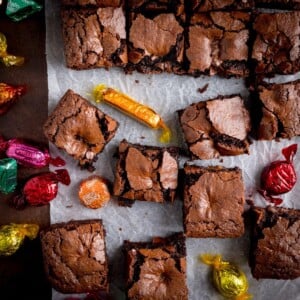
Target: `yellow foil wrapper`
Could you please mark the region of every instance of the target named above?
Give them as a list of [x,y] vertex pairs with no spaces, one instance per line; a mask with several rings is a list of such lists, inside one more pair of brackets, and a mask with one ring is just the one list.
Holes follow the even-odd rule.
[[35,224],[13,224],[13,223],[8,225],[4,225],[0,227],[0,256],[9,256],[15,253],[20,247],[24,241],[25,237],[27,237],[32,240],[32,239],[36,238],[39,231],[39,226]]
[[154,110],[149,107],[144,105],[137,102],[133,99],[126,95],[111,88],[109,88],[102,84],[100,84],[94,88],[93,94],[94,96],[95,102],[100,103],[98,102],[104,101],[109,104],[121,111],[154,129],[162,129],[162,133],[160,137],[160,141],[166,143],[170,141],[171,137],[171,132],[169,128],[165,124],[161,118]]
[[223,261],[220,255],[215,255],[205,254],[199,257],[202,262],[213,267],[213,272],[212,277],[214,285],[221,295],[228,299],[241,300],[245,300],[253,298],[251,295],[247,293],[248,287],[248,282],[244,272],[240,270],[237,266],[229,262]]

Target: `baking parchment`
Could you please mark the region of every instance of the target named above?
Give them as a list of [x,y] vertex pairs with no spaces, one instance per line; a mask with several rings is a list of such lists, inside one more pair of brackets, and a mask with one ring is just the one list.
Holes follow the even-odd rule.
[[[90,100],[93,87],[97,84],[103,83],[116,88],[137,100],[154,108],[172,129],[173,134],[172,145],[185,147],[178,121],[176,111],[192,103],[213,98],[219,95],[229,95],[239,93],[247,100],[248,92],[242,80],[203,76],[199,78],[166,74],[145,75],[137,73],[126,75],[121,69],[113,68],[108,71],[104,69],[96,69],[79,71],[71,70],[65,67],[60,19],[59,1],[46,1],[46,40],[49,98],[49,111],[50,113],[68,88]],[[90,172],[81,170],[75,161],[50,143],[50,151],[53,156],[59,155],[65,159],[71,176],[71,186],[60,185],[57,197],[51,203],[51,223],[63,222],[72,220],[102,218],[106,231],[106,243],[112,277],[111,288],[114,299],[124,299],[124,268],[121,247],[124,240],[139,241],[147,241],[156,236],[166,236],[174,232],[182,231],[182,202],[178,199],[172,204],[156,204],[136,201],[132,208],[119,207],[113,198],[104,208],[94,210],[84,207],[79,202],[77,194],[79,182],[92,174]],[[222,299],[212,286],[209,278],[210,272],[208,267],[199,262],[198,257],[200,253],[219,253],[227,260],[235,262],[245,271],[249,280],[249,291],[257,300],[278,299],[300,300],[300,278],[296,280],[256,280],[252,278],[247,260],[249,248],[249,235],[248,230],[243,237],[234,239],[219,239],[215,238],[197,239],[188,238],[186,242],[187,250],[187,280],[190,300],[205,300]],[[195,161],[198,165],[222,165],[228,167],[239,166],[243,171],[247,198],[253,199],[256,205],[265,207],[266,203],[256,191],[259,184],[259,176],[264,166],[277,159],[283,159],[280,149],[293,143],[300,145],[300,136],[290,140],[272,141],[273,142],[253,141],[250,147],[250,155],[242,155],[234,157],[225,157],[221,160]],[[120,122],[120,126],[115,137],[104,149],[95,165],[96,169],[93,173],[107,178],[113,182],[116,159],[113,156],[120,141],[125,138],[130,142],[151,145],[161,145],[158,140],[159,132],[145,126],[104,104],[98,104],[100,109]],[[293,190],[283,196],[284,202],[282,206],[300,209],[300,185],[299,181]],[[293,161],[299,178],[300,176],[300,150]],[[285,76],[274,79],[283,82],[300,78],[300,73],[293,76]],[[53,300],[60,300],[68,297],[53,290]],[[203,94],[197,90],[208,83],[208,88]],[[180,162],[181,168],[187,158],[182,158]]]

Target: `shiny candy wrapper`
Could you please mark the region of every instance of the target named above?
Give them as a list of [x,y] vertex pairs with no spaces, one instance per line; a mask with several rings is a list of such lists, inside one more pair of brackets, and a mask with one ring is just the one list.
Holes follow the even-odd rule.
[[103,101],[109,104],[130,116],[154,129],[162,129],[162,133],[159,141],[166,143],[170,141],[171,137],[171,132],[162,119],[154,110],[147,106],[139,103],[134,100],[128,96],[111,88],[106,87],[103,83],[94,88],[93,94],[94,96],[95,102],[99,102]]
[[41,10],[42,9],[42,5],[40,5],[37,1],[29,0],[8,0],[7,4],[6,13],[7,16],[14,21],[18,21],[22,20],[26,18],[32,14],[37,12]]
[[250,299],[253,297],[247,293],[248,287],[248,282],[244,272],[240,270],[237,266],[227,261],[223,261],[220,255],[215,255],[206,254],[199,256],[202,262],[213,267],[212,279],[215,287],[220,293],[223,296],[227,299],[242,300]]
[[283,194],[289,192],[293,188],[296,183],[297,179],[296,172],[292,163],[295,155],[297,151],[297,143],[283,149],[282,148],[282,153],[286,160],[272,162],[271,164],[264,168],[261,174],[261,188],[259,191],[263,196],[266,200],[276,205],[282,204],[282,199],[271,197],[274,195],[278,195]]
[[13,66],[20,66],[24,64],[24,57],[12,55],[8,53],[7,52],[7,42],[6,38],[4,34],[0,32],[0,62],[1,60],[3,64],[8,67]]
[[26,90],[26,86],[24,85],[9,85],[5,83],[0,83],[0,115],[6,113],[19,97],[25,94]]
[[39,231],[39,226],[35,224],[10,224],[8,225],[4,225],[0,227],[0,256],[9,256],[15,253],[20,247],[24,241],[27,236],[31,240],[36,238]]
[[0,192],[6,194],[13,192],[16,188],[17,184],[17,163],[15,159],[7,158],[5,158],[0,160]]
[[58,190],[58,184],[59,182],[66,185],[70,185],[70,179],[68,171],[65,169],[60,169],[53,172],[46,172],[35,176],[29,179],[25,184],[22,190],[22,194],[15,197],[11,204],[17,208],[23,208],[22,203],[26,203],[32,206],[39,206],[47,204],[56,197]]
[[22,139],[12,139],[7,142],[2,138],[2,142],[0,137],[0,153],[5,151],[7,157],[16,159],[19,164],[29,167],[38,168],[42,168],[51,164],[57,167],[61,167],[65,165],[65,161],[59,157],[55,158],[51,158],[48,149],[39,147],[28,142]]

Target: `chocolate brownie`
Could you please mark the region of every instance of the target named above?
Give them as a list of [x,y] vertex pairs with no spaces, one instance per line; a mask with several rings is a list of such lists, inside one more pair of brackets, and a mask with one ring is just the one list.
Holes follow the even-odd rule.
[[188,66],[188,73],[197,76],[202,74],[213,75],[217,74],[222,76],[229,77],[233,76],[238,77],[246,77],[249,72],[247,65],[248,55],[248,47],[249,31],[248,27],[250,19],[250,13],[235,11],[233,12],[223,12],[197,13],[192,16],[189,23],[186,44],[185,54]]
[[136,70],[143,73],[156,73],[167,72],[182,73],[184,42],[184,23],[185,19],[184,0],[167,1],[131,0],[128,5],[129,9],[128,20],[129,29],[128,36],[128,64],[126,69],[128,73]]
[[292,74],[300,71],[300,25],[299,21],[300,17],[300,11],[293,11],[295,12],[275,13],[262,13],[257,16],[253,25],[255,33],[255,39],[253,47],[252,55],[255,65],[255,73],[267,76],[272,76],[275,74]]
[[64,293],[83,293],[97,291],[101,290],[108,291],[108,263],[106,254],[105,239],[105,232],[101,220],[88,220],[84,221],[72,221],[65,223],[54,224],[49,228],[42,231],[40,233],[44,263],[45,271],[48,278],[53,287],[58,291]]
[[43,128],[46,137],[59,148],[64,150],[75,159],[79,161],[80,166],[93,170],[92,163],[97,160],[97,155],[102,151],[107,143],[113,138],[118,127],[118,122],[113,119],[91,104],[85,99],[71,90],[68,90],[57,105],[46,121]]
[[63,5],[70,6],[89,6],[108,7],[119,7],[123,5],[123,0],[61,0],[61,2]]
[[119,158],[117,164],[113,191],[114,195],[119,197],[120,203],[123,203],[122,199],[128,199],[127,205],[134,203],[134,200],[139,200],[157,202],[174,201],[178,178],[178,149],[174,147],[165,148],[128,143],[126,140],[122,140],[119,146],[118,153]]
[[251,248],[249,261],[253,277],[257,279],[263,278],[284,279],[294,279],[300,276],[300,210],[269,206],[266,208],[261,208],[255,207],[251,210],[253,217],[250,219],[254,221],[251,237]]
[[245,107],[242,99],[239,95],[227,96],[229,97],[221,96],[212,100],[195,103],[178,112],[179,116],[179,120],[190,154],[193,159],[209,159],[216,158],[223,155],[237,155],[249,152],[249,142],[247,137],[251,127],[249,113]]
[[262,116],[259,127],[258,134],[258,139],[270,140],[282,137],[283,138],[289,138],[300,135],[300,80],[281,84],[269,84],[265,83],[259,86],[258,87],[258,92],[259,100],[262,106]]
[[300,9],[300,0],[255,0],[257,6],[260,7],[274,8],[285,9]]
[[197,12],[203,12],[219,10],[227,10],[231,11],[236,10],[241,10],[250,9],[254,7],[254,0],[245,0],[241,1],[231,0],[190,0],[192,1],[187,1],[187,5],[191,6],[192,11]]
[[199,238],[208,237],[230,238],[242,236],[244,232],[244,221],[242,215],[244,210],[245,198],[244,186],[242,176],[242,171],[238,168],[226,168],[219,166],[205,168],[205,167],[190,165],[184,165],[184,204],[183,208],[184,228],[186,236]]
[[124,251],[126,256],[127,274],[127,299],[162,300],[188,300],[188,291],[186,283],[186,254],[185,239],[182,233],[178,233],[166,238],[155,238],[152,242],[138,243],[127,241],[124,242]]
[[67,67],[75,69],[86,69],[100,67],[125,66],[127,62],[127,47],[126,42],[125,15],[122,7],[88,8],[75,8],[65,7],[61,11],[63,34],[65,58]]

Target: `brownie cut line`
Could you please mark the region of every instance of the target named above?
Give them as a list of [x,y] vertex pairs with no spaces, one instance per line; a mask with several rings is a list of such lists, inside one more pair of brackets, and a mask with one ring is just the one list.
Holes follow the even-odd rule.
[[[137,144],[132,144],[124,140],[120,142],[118,150],[118,161],[116,166],[114,186],[113,189],[114,196],[118,196],[120,204],[126,204],[130,207],[134,202],[134,200],[140,200],[160,203],[168,201],[173,202],[175,198],[176,190],[178,182],[178,148],[174,147],[162,147],[148,146]],[[124,202],[124,199],[129,200]]]
[[259,7],[273,8],[282,9],[290,9],[299,10],[300,8],[300,1],[298,0],[255,0],[256,6]]
[[97,160],[97,155],[102,152],[107,143],[114,137],[119,124],[112,118],[104,113],[85,99],[71,90],[69,89],[61,99],[53,111],[48,117],[43,127],[44,133],[48,140],[60,149],[64,150],[76,160],[78,161],[81,167],[93,170],[93,162]]
[[77,7],[75,6],[84,7],[90,6],[105,7],[118,7],[122,6],[124,1],[122,0],[61,0],[62,5],[68,6],[72,6]]
[[189,0],[191,1],[186,1],[190,8],[193,12],[203,12],[219,10],[226,10],[230,11],[239,10],[248,10],[253,8],[254,6],[254,0],[244,0],[240,1],[232,0],[223,0],[219,1],[213,0]]
[[152,242],[138,242],[124,241],[124,251],[126,259],[127,275],[127,299],[131,300],[135,299],[168,300],[188,300],[188,291],[186,283],[186,254],[185,239],[182,233],[177,233],[165,238],[154,238]]
[[105,232],[101,220],[87,220],[83,221],[72,221],[65,223],[54,224],[40,233],[45,272],[53,288],[62,293],[83,293],[100,291],[108,292],[109,285],[108,282],[108,263],[106,254],[105,237]]
[[300,277],[300,210],[278,207],[273,207],[269,206],[265,208],[253,207],[251,212],[253,223],[251,238],[251,245],[249,261],[253,277],[257,279],[265,278],[276,279],[294,279]]
[[249,144],[248,137],[251,127],[249,112],[244,105],[243,99],[238,95],[220,96],[215,99],[194,103],[183,109],[178,111],[180,125],[192,159],[208,159],[217,158],[221,156],[236,155],[249,153]]
[[187,237],[200,238],[212,237],[225,238],[241,237],[244,233],[244,221],[243,216],[245,200],[245,190],[242,175],[242,171],[238,168],[227,168],[219,166],[211,167],[204,167],[193,165],[184,165],[184,194],[183,217],[184,231]]

